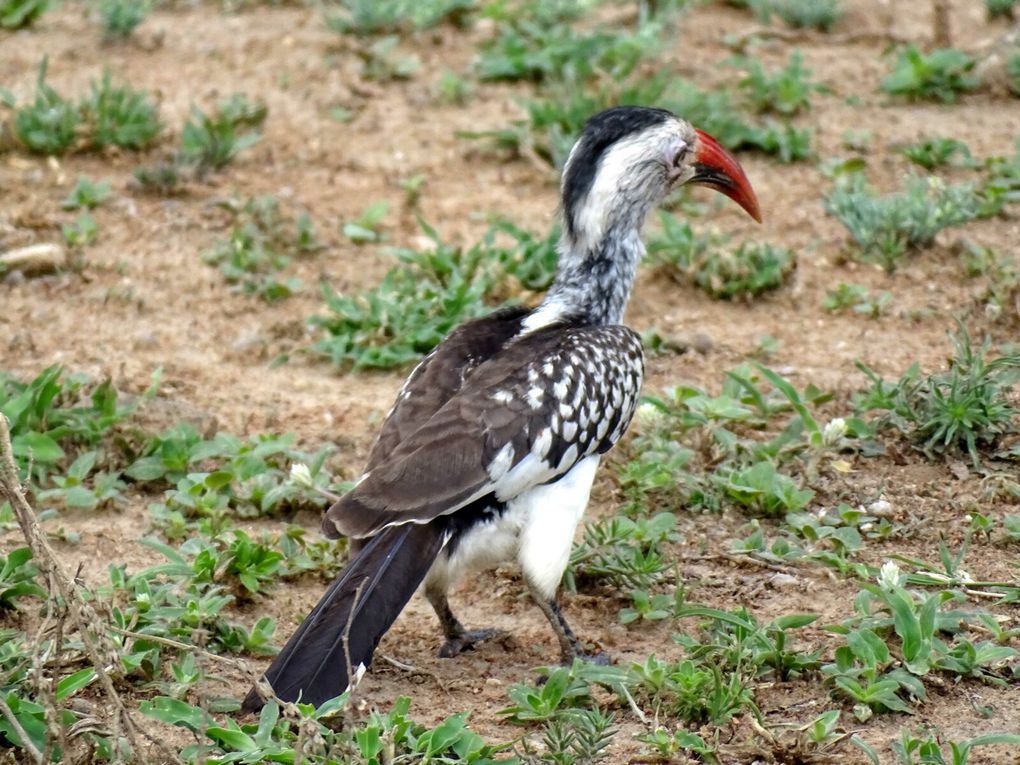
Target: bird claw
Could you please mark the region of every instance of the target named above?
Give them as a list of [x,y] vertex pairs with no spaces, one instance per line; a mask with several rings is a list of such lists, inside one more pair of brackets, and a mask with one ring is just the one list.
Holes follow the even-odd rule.
[[577,651],[569,655],[564,655],[561,662],[563,666],[571,666],[575,659],[598,666],[610,666],[613,662],[611,657],[605,652],[597,648],[594,652],[581,651]]
[[479,644],[489,640],[505,637],[507,635],[505,631],[493,628],[487,628],[468,631],[459,636],[450,638],[440,647],[438,655],[441,658],[451,658],[469,650],[474,650]]

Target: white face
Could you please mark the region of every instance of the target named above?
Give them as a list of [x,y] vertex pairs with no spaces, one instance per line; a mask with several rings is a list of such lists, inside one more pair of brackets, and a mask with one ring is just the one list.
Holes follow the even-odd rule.
[[[617,141],[600,158],[598,170],[576,221],[579,245],[592,244],[599,241],[612,222],[611,215],[636,213],[642,218],[674,188],[690,180],[695,174],[696,135],[690,124],[678,119],[672,119]],[[567,164],[573,159],[573,152]]]

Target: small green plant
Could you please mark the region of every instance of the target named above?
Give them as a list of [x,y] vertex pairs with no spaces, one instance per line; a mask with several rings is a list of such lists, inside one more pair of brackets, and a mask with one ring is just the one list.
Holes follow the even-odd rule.
[[182,130],[180,160],[183,164],[194,165],[199,172],[221,169],[228,164],[241,152],[257,144],[262,138],[259,128],[269,112],[264,103],[250,100],[242,94],[235,94],[228,99],[222,101],[211,115],[193,106],[191,117]]
[[738,84],[743,89],[752,108],[759,113],[772,112],[787,116],[793,116],[810,107],[810,95],[815,92],[824,92],[825,88],[810,80],[811,71],[803,66],[803,54],[799,51],[794,51],[785,67],[774,73],[767,73],[759,61],[753,58],[741,57],[735,62],[748,73]]
[[67,197],[61,203],[61,208],[69,210],[75,210],[79,209],[92,210],[104,203],[110,197],[110,183],[106,181],[99,181],[94,183],[81,175]]
[[900,740],[892,742],[891,747],[897,758],[899,765],[967,765],[971,750],[979,746],[1007,745],[1014,746],[1020,745],[1020,735],[1008,733],[994,733],[981,735],[965,741],[959,742],[945,739],[934,731],[928,729],[926,739],[919,738],[912,734],[908,729],[904,728],[901,732]]
[[893,95],[903,96],[911,100],[933,100],[948,103],[954,102],[959,95],[976,89],[981,82],[972,74],[977,60],[962,51],[953,48],[939,49],[927,54],[921,52],[917,47],[911,45],[899,51],[894,71],[882,80],[881,86],[884,91]]
[[354,244],[361,244],[380,241],[381,235],[378,229],[388,213],[390,208],[389,203],[383,199],[370,204],[360,216],[343,224],[341,233]]
[[964,142],[949,138],[928,138],[903,149],[903,154],[912,162],[928,170],[946,166],[951,164],[958,154],[961,159],[962,164],[971,164],[973,160],[968,146]]
[[574,710],[547,721],[543,728],[543,742],[547,751],[541,760],[556,765],[573,765],[577,763],[594,763],[607,758],[609,754],[604,751],[610,743],[616,731],[612,727],[615,715],[596,709]]
[[719,246],[723,241],[717,233],[696,234],[688,223],[681,223],[664,211],[661,215],[662,233],[651,240],[648,245],[649,259],[680,281],[690,281],[713,297],[724,299],[751,298],[780,287],[794,268],[795,260],[791,250],[766,244],[744,242],[734,249],[723,249]]
[[336,32],[361,36],[388,34],[433,28],[447,21],[458,27],[466,26],[475,5],[474,0],[338,0],[336,12],[330,11],[326,17],[327,26]]
[[930,245],[938,233],[946,228],[961,225],[982,215],[981,201],[973,184],[947,185],[937,179],[909,178],[904,190],[884,196],[877,196],[860,175],[853,173],[838,180],[832,192],[825,200],[826,210],[845,225],[857,245],[852,256],[866,262],[875,262],[892,272],[908,252]]
[[886,313],[893,300],[891,293],[884,291],[874,295],[863,285],[841,283],[835,288],[828,291],[822,304],[824,309],[831,312],[836,312],[848,309],[871,318],[878,318]]
[[397,50],[400,40],[398,35],[390,35],[378,39],[358,51],[358,55],[363,59],[362,75],[365,79],[380,82],[409,79],[421,66],[420,59],[414,55],[399,55]]
[[16,29],[29,26],[38,20],[41,16],[50,6],[50,0],[0,0],[0,28],[9,29]]
[[113,86],[109,71],[105,71],[100,81],[91,83],[89,97],[81,104],[83,119],[89,127],[92,148],[97,149],[113,146],[134,150],[141,150],[153,143],[162,131],[163,125],[158,119],[156,107],[145,93],[123,86]]
[[843,15],[839,0],[749,0],[749,4],[763,21],[769,22],[773,13],[778,16],[792,28],[811,28],[826,32],[831,30]]
[[102,149],[110,145],[135,150],[146,148],[158,137],[163,127],[158,118],[156,108],[147,95],[125,86],[113,86],[108,70],[101,80],[91,82],[89,96],[76,105],[63,98],[45,82],[47,63],[45,58],[40,66],[34,103],[15,109],[14,132],[18,140],[31,151],[47,154],[62,154],[74,148]]
[[989,19],[994,19],[1002,17],[1013,19],[1015,15],[1015,11],[1017,0],[985,0],[985,5],[987,13]]
[[[327,334],[313,346],[312,350],[325,356],[338,365],[359,368],[385,368],[402,365],[428,352],[455,326],[465,320],[489,312],[485,299],[503,299],[514,284],[530,289],[543,289],[551,282],[555,266],[555,233],[544,239],[538,239],[508,223],[496,223],[481,241],[469,248],[458,248],[443,243],[433,229],[422,222],[425,233],[433,241],[433,248],[421,251],[403,249],[393,252],[401,264],[387,273],[376,289],[345,297],[324,286],[324,295],[330,314],[311,318],[311,322]],[[514,241],[510,247],[495,246],[496,235],[507,235]],[[347,234],[360,234],[356,228]]]
[[1006,65],[1006,73],[1009,80],[1009,85],[1010,89],[1014,95],[1020,96],[1020,53],[1011,55],[1007,60]]
[[856,406],[861,413],[873,410],[885,412],[878,420],[879,426],[892,426],[919,442],[923,451],[938,453],[959,449],[965,450],[975,465],[980,465],[980,451],[994,445],[1000,437],[1017,431],[1016,417],[1020,412],[1011,402],[1008,391],[1020,377],[1020,354],[1013,352],[989,360],[990,342],[987,338],[979,348],[974,347],[966,330],[962,328],[951,336],[955,351],[947,371],[922,378],[916,364],[896,383],[888,383],[859,361],[857,366],[870,378],[873,388],[858,398]]
[[274,197],[255,197],[243,203],[236,202],[227,205],[235,217],[235,224],[226,238],[203,253],[203,259],[211,265],[217,266],[229,283],[237,285],[244,293],[256,295],[270,303],[288,297],[301,288],[301,281],[295,278],[278,281],[276,274],[288,267],[293,255],[311,254],[320,248],[307,216],[300,216],[294,221],[283,215]]
[[28,597],[46,598],[47,594],[37,581],[38,569],[31,563],[32,553],[31,548],[23,547],[12,550],[6,557],[0,554],[0,613],[16,608],[17,599]]
[[81,248],[94,244],[98,235],[98,228],[94,218],[84,209],[72,223],[63,224],[61,228],[66,244],[72,248]]
[[30,104],[16,108],[14,116],[14,134],[20,143],[31,151],[43,154],[57,155],[65,152],[73,145],[81,120],[79,110],[69,101],[64,98],[45,82],[48,62],[45,57],[39,67],[34,101]]
[[103,36],[106,41],[122,40],[128,38],[139,24],[143,22],[151,8],[151,0],[98,0],[97,8],[100,24],[103,30]]

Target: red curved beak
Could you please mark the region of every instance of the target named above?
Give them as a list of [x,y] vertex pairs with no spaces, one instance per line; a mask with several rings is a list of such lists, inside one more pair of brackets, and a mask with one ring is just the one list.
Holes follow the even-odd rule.
[[760,224],[762,220],[758,202],[755,193],[742,168],[733,156],[721,146],[715,138],[703,131],[695,129],[698,140],[697,151],[695,157],[695,174],[689,183],[704,185],[712,188],[732,199]]

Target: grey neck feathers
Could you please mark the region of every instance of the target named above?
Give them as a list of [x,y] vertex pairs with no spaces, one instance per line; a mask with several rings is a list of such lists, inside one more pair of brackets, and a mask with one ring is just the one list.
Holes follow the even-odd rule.
[[560,257],[556,279],[542,303],[524,323],[527,331],[559,321],[566,320],[601,326],[621,324],[634,282],[638,264],[646,252],[639,231],[652,204],[630,206],[627,214],[616,217],[602,230],[580,229],[574,238],[565,231],[559,245]]

